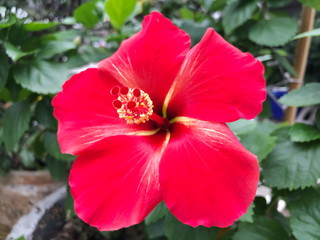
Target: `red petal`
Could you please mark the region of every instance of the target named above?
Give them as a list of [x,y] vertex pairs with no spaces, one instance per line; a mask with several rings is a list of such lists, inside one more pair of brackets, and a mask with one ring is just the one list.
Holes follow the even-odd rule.
[[118,51],[112,56],[99,63],[99,68],[111,73],[119,82],[131,88],[139,88],[149,94],[155,106],[155,111],[160,115],[164,99],[173,81],[190,46],[190,38],[184,31],[179,29],[168,19],[158,12],[153,12],[148,16],[146,16],[143,22],[142,30],[127,40],[122,43]]
[[80,218],[89,224],[105,231],[115,230],[141,222],[161,200],[159,189],[158,170],[163,145],[165,137],[162,133],[148,137],[128,136],[119,136],[111,137],[96,145],[91,149],[78,157],[73,164],[69,180],[72,195],[75,202],[75,209]]
[[111,87],[120,84],[105,73],[103,73],[97,69],[89,69],[73,76],[70,80],[65,83],[61,92],[55,96],[52,103],[54,107],[54,115],[58,120],[58,138],[62,152],[76,155],[93,144],[107,137],[116,135],[123,134],[137,130],[150,129],[150,123],[146,124],[132,125],[127,124],[123,119],[119,119],[118,114],[112,104],[115,97],[110,94]]
[[251,153],[244,148],[226,125],[221,123],[212,123],[201,121],[194,121],[192,122],[183,122],[175,124],[170,140],[161,160],[160,167],[160,181],[162,196],[167,206],[170,210],[181,222],[195,227],[199,225],[203,225],[207,227],[217,226],[218,227],[225,227],[229,226],[246,212],[250,204],[254,199],[259,178],[259,168],[256,156]]
[[250,119],[255,117],[262,109],[262,103],[266,98],[265,81],[263,77],[264,70],[263,65],[250,54],[241,52],[241,51],[225,41],[221,36],[212,29],[208,29],[201,42],[191,49],[187,55],[180,71],[166,99],[169,103],[168,110],[168,115],[172,117],[179,116],[185,116],[205,120],[220,122],[229,122],[234,121],[240,118]]

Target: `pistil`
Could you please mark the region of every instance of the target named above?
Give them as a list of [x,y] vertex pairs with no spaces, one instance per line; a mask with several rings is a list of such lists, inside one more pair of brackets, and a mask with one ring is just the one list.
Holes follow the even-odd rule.
[[137,124],[144,123],[150,120],[154,121],[158,126],[162,128],[166,128],[169,124],[169,120],[160,116],[153,112],[153,104],[148,94],[141,90],[137,88],[133,89],[126,87],[122,87],[116,86],[111,89],[110,94],[117,98],[112,102],[114,108],[117,109],[117,113],[119,114],[119,118],[125,119],[128,124]]

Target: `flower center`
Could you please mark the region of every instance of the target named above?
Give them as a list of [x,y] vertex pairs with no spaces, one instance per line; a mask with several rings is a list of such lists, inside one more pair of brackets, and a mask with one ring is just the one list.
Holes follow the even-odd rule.
[[147,122],[150,118],[153,113],[153,104],[148,94],[141,90],[136,88],[135,89],[131,89],[127,87],[123,87],[115,86],[110,91],[111,95],[118,97],[112,103],[115,109],[117,109],[117,113],[119,114],[119,118],[125,119],[128,124],[138,124]]

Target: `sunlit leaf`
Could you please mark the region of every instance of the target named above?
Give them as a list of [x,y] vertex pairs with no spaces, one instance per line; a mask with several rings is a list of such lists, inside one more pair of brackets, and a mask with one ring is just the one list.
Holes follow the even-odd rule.
[[30,62],[18,64],[14,67],[14,76],[15,80],[25,88],[30,90],[34,92],[46,94],[51,93],[55,93],[59,92],[62,88],[62,84],[68,79],[68,70],[63,64],[52,62],[46,61],[42,61],[37,59]]
[[310,106],[320,104],[320,83],[309,83],[299,89],[291,91],[287,94],[278,100],[282,104],[284,104],[290,106],[298,106],[296,107],[305,106]]
[[119,30],[124,24],[134,13],[136,9],[137,4],[137,0],[107,0],[105,5],[105,9],[110,19],[111,24],[114,28]]
[[12,44],[8,42],[5,42],[4,44],[7,55],[14,61],[16,61],[25,56],[35,53],[35,51],[26,52],[22,51]]
[[294,39],[297,39],[305,37],[309,37],[320,36],[320,28],[316,28],[318,29],[313,29],[313,30],[302,33],[295,36]]
[[74,11],[73,16],[77,22],[82,23],[86,28],[90,28],[94,27],[97,23],[101,21],[103,15],[99,8],[97,6],[97,1],[90,1],[86,3],[85,3],[80,6]]
[[320,139],[320,129],[319,129],[316,127],[309,125],[301,123],[295,123],[292,127],[289,132],[290,137],[293,142],[307,142]]
[[277,17],[269,20],[263,20],[256,23],[250,30],[249,35],[249,39],[254,42],[258,44],[272,47],[277,46],[281,46],[285,44],[296,34],[297,28],[297,22],[293,18],[285,17]]
[[306,143],[295,143],[290,140],[289,131],[290,127],[285,127],[277,130],[274,133],[277,138],[277,143],[273,150],[262,163],[262,174],[267,185],[281,189],[287,188],[291,190],[299,188],[303,188],[315,185],[320,175],[320,140]]
[[45,30],[53,27],[58,25],[60,23],[58,22],[30,22],[32,23],[28,23],[24,24],[24,29],[28,31],[33,32]]
[[320,1],[318,0],[297,0],[300,2],[305,5],[310,6],[308,7],[314,8],[320,10]]

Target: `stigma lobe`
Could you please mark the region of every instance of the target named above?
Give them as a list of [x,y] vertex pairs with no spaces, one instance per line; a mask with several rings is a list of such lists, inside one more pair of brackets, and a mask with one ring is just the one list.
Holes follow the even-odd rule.
[[148,94],[140,89],[136,88],[132,89],[127,87],[114,86],[110,91],[110,94],[117,97],[112,103],[113,107],[117,110],[118,115],[119,113],[119,118],[125,119],[128,124],[137,124],[144,123],[149,121],[150,117],[153,113],[153,104]]

